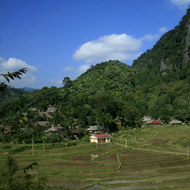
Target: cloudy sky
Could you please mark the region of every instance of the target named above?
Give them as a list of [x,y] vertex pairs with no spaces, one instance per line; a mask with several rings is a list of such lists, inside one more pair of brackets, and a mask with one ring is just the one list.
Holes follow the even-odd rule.
[[[151,49],[156,42],[164,33],[174,28],[182,18],[190,4],[190,0],[0,0],[0,73],[5,73],[8,71],[15,71],[20,68],[28,68],[27,74],[22,77],[22,80],[16,80],[10,84],[15,87],[27,87],[40,88],[46,86],[60,86],[64,77],[68,76],[72,79],[76,79],[80,74],[84,72],[91,66],[106,60],[117,59],[129,65],[142,53],[149,49]],[[0,82],[4,80],[0,77]]]

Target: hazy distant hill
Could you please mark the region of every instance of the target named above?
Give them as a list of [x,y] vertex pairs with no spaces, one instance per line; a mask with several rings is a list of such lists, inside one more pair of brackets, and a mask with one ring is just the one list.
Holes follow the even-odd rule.
[[37,90],[37,89],[26,87],[24,87],[22,88],[19,89],[26,91],[27,92],[32,92],[36,90]]
[[12,98],[16,98],[22,95],[26,94],[26,91],[22,90],[23,89],[19,89],[8,87],[3,91],[5,92],[1,92],[0,95],[0,102],[2,103],[4,101],[8,100]]

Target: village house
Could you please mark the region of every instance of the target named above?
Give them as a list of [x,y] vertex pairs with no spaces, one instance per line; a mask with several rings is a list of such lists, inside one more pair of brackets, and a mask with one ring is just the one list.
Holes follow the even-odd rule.
[[98,132],[99,130],[99,126],[97,125],[93,125],[95,126],[88,126],[90,127],[85,130],[88,131],[88,132],[93,134]]
[[108,134],[94,134],[90,136],[90,142],[93,143],[101,144],[106,143],[110,143],[111,141],[111,136]]
[[182,121],[175,119],[173,120],[172,120],[168,123],[171,125],[182,125]]
[[29,108],[29,111],[37,112],[37,108]]
[[6,126],[0,125],[0,134],[4,134],[3,135],[7,134],[11,132],[11,126]]
[[149,124],[155,126],[162,125],[162,123],[160,121],[156,120],[154,121],[153,121]]
[[52,118],[52,114],[58,109],[56,108],[51,105],[49,105],[45,113],[44,113],[46,117],[51,118]]
[[144,116],[142,119],[143,123],[148,124],[152,123],[153,121],[153,119],[149,116]]
[[46,130],[45,133],[48,134],[56,132],[61,129],[63,128],[59,125],[57,126],[51,125],[51,127]]
[[39,121],[38,120],[37,125],[46,127],[47,126],[49,125],[49,121]]
[[48,106],[50,107],[48,107],[46,112],[51,114],[55,112],[57,109],[58,108],[56,108],[51,105]]

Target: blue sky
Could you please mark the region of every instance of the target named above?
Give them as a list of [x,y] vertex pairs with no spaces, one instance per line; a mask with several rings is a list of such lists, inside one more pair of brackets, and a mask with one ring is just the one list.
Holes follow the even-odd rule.
[[[185,14],[190,2],[190,0],[0,0],[0,68],[1,72],[14,71],[20,68],[24,67],[28,69],[28,73],[22,77],[22,80],[16,80],[10,84],[15,87],[26,87],[40,88],[46,86],[55,86],[60,87],[64,77],[68,76],[72,79],[76,79],[79,75],[87,70],[92,65],[111,59],[117,59],[129,65],[142,53],[153,46],[165,32],[174,28],[179,22]],[[0,81],[4,81],[1,77]]]

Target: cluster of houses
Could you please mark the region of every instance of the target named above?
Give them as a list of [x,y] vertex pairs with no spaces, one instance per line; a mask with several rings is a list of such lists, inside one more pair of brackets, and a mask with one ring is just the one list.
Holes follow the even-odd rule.
[[[49,105],[46,111],[44,112],[41,111],[36,108],[29,108],[29,111],[35,112],[39,114],[41,116],[46,116],[48,118],[52,119],[52,114],[58,109],[54,107],[55,106]],[[27,113],[23,113],[23,115],[27,115]]]
[[[142,119],[142,120],[144,124],[155,125],[162,125],[163,123],[159,120],[154,120],[149,116],[144,116]],[[170,121],[169,124],[170,125],[182,125],[182,121],[175,119],[174,119]]]
[[[88,126],[90,127],[85,130],[89,133],[89,138],[91,143],[103,144],[112,142],[111,141],[111,136],[103,131],[98,125],[94,125],[92,126]],[[40,126],[47,127],[45,131],[46,135],[50,135],[53,133],[59,133],[62,137],[66,137],[66,134],[63,127],[60,125],[59,124],[55,126],[51,124],[50,123],[49,121],[45,120],[43,121],[37,121],[36,124]],[[52,116],[54,112],[55,112],[57,108],[56,108],[51,105],[50,104],[45,112],[40,111],[36,108],[30,108],[29,111],[36,112],[38,115],[43,117],[44,116],[49,120],[51,120],[53,118]],[[164,124],[159,120],[155,120],[153,119],[149,116],[145,116],[142,118],[142,122],[145,124],[156,126]],[[182,125],[182,121],[180,121],[176,119],[169,121],[170,126],[171,125]],[[73,139],[78,139],[79,130],[77,129],[73,129],[72,133],[73,137]],[[5,127],[4,125],[4,134],[9,133],[10,129],[10,127]],[[27,117],[27,113],[23,113],[23,116]]]
[[[91,126],[85,130],[89,133],[90,137],[90,139],[89,137],[91,143],[95,143],[99,144],[106,143],[110,143],[111,141],[111,137],[109,134],[105,133],[103,133],[101,128],[97,125],[93,125],[95,126]],[[52,114],[58,109],[50,105],[49,106],[46,111],[47,112],[42,112],[38,110],[35,108],[31,108],[28,110],[35,112],[39,112],[37,113],[41,116],[43,116],[45,115],[46,117],[51,119],[52,118]],[[46,130],[45,131],[46,135],[50,135],[50,134],[59,132],[60,135],[64,137],[66,136],[65,132],[63,130],[62,132],[63,128],[61,125],[57,125],[57,126],[52,125]],[[47,126],[49,125],[49,121],[39,121],[36,123],[40,126]],[[78,129],[73,129],[72,134],[74,139],[78,139]]]

